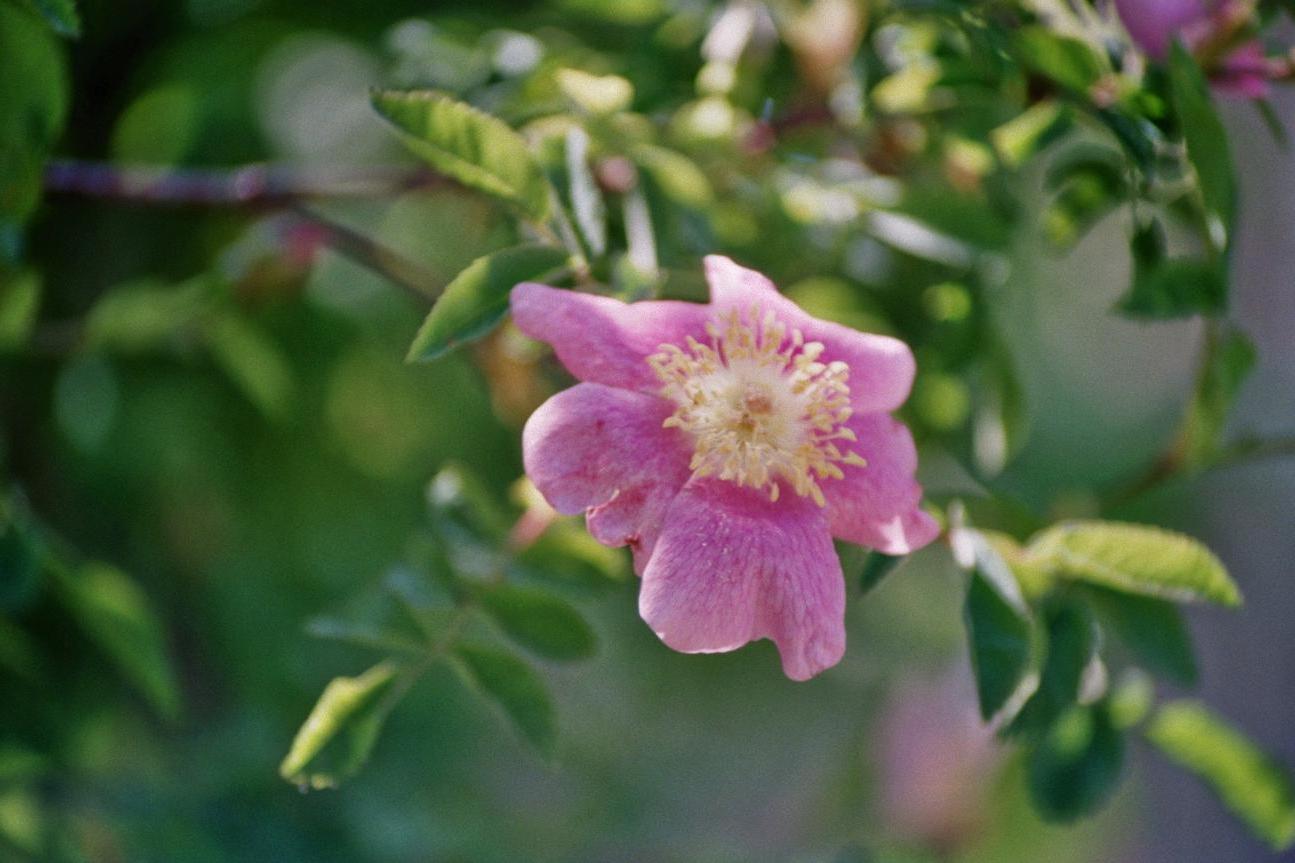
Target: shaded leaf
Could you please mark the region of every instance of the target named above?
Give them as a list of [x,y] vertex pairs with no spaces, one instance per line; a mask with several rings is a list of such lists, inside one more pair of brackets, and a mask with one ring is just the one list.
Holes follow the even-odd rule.
[[169,285],[149,280],[125,283],[112,289],[101,297],[90,310],[85,321],[83,336],[86,347],[93,349],[110,349],[130,352],[152,350],[169,344],[186,330],[195,327],[212,302],[211,284],[204,278],[196,278],[177,285]]
[[1174,105],[1187,148],[1187,154],[1196,172],[1204,205],[1208,213],[1219,220],[1221,232],[1217,237],[1211,231],[1216,248],[1224,248],[1229,241],[1235,216],[1236,196],[1236,181],[1226,131],[1214,108],[1207,83],[1195,59],[1178,41],[1171,48],[1168,66]]
[[65,37],[76,38],[81,35],[81,20],[74,0],[25,0],[31,7],[35,9],[58,34]]
[[1208,601],[1227,606],[1239,605],[1241,599],[1238,589],[1219,560],[1202,544],[1188,536],[1145,525],[1099,521],[1073,521],[1060,523],[1038,534],[1027,548],[1030,554],[1053,570],[1058,577],[1085,582],[1121,591],[1177,601]]
[[1181,613],[1176,606],[1164,600],[1124,593],[1097,587],[1089,587],[1087,594],[1101,621],[1147,670],[1180,685],[1189,686],[1196,682],[1197,668],[1190,634]]
[[981,716],[987,721],[994,719],[1018,691],[1026,679],[1032,664],[1032,621],[1024,608],[1002,594],[979,566],[972,570],[964,610],[964,617],[968,632],[971,660],[975,677]]
[[1131,242],[1134,264],[1131,291],[1119,301],[1119,308],[1125,315],[1158,319],[1173,319],[1201,314],[1216,315],[1226,309],[1228,288],[1226,275],[1217,262],[1166,257],[1163,231],[1158,222],[1153,221],[1135,230]]
[[41,285],[39,277],[33,271],[23,271],[15,274],[0,273],[0,351],[10,351],[22,349],[26,345],[35,324],[40,303]]
[[1289,772],[1264,753],[1243,735],[1195,701],[1179,701],[1162,706],[1146,731],[1147,738],[1172,760],[1203,779],[1229,809],[1275,849],[1284,850],[1295,844],[1295,790]]
[[279,769],[282,778],[305,788],[331,788],[357,773],[367,760],[393,704],[389,698],[398,677],[398,666],[388,660],[355,677],[337,677],[329,683],[297,734]]
[[520,645],[543,657],[558,660],[572,660],[590,657],[595,652],[595,636],[588,624],[575,608],[564,600],[546,591],[503,583],[479,590],[477,597],[482,607],[509,637]]
[[543,172],[528,150],[525,140],[504,122],[444,94],[428,91],[380,91],[373,92],[372,101],[377,111],[398,129],[405,144],[434,168],[466,185],[513,203],[532,219],[542,222],[550,213],[550,189]]
[[414,339],[407,356],[408,361],[425,361],[438,358],[461,344],[483,336],[499,322],[507,312],[509,291],[519,282],[552,278],[567,264],[568,256],[564,250],[540,244],[527,244],[506,249],[476,259],[449,284],[423,323]]
[[581,519],[559,519],[531,544],[517,555],[517,561],[528,572],[547,579],[596,588],[623,581],[629,576],[624,551],[601,545],[589,535]]
[[1097,642],[1092,620],[1083,608],[1071,603],[1057,604],[1048,610],[1045,623],[1047,644],[1038,687],[1007,730],[1009,734],[1022,733],[1032,735],[1046,732],[1060,716],[1076,703],[1085,671],[1096,652]]
[[22,518],[14,505],[0,499],[0,611],[15,612],[26,608],[38,594],[42,579],[41,551],[37,539],[32,533],[26,519]]
[[178,714],[179,696],[163,630],[145,595],[128,576],[108,564],[91,562],[74,569],[55,567],[56,582],[62,601],[82,629],[116,666],[125,678],[135,686],[161,715],[170,718]]
[[1197,386],[1184,426],[1184,462],[1190,468],[1202,467],[1213,461],[1219,453],[1224,430],[1230,410],[1241,387],[1254,367],[1257,357],[1254,345],[1245,334],[1235,329],[1225,328],[1208,334],[1206,349]]
[[682,206],[699,209],[709,205],[714,199],[713,187],[704,171],[688,157],[673,150],[651,145],[641,145],[633,150],[633,157],[637,164],[665,196]]
[[282,420],[289,412],[295,392],[294,376],[283,350],[260,329],[248,321],[232,315],[223,315],[206,332],[209,349],[215,360],[230,379],[265,417],[274,420]]
[[1075,39],[1059,35],[1045,28],[1037,26],[1028,26],[1015,31],[1013,43],[1022,62],[1027,68],[1069,89],[1084,92],[1100,78],[1104,71],[1103,62],[1088,44]]
[[1092,813],[1108,800],[1118,784],[1124,760],[1125,745],[1124,736],[1115,726],[1104,704],[1089,707],[1073,707],[1061,717],[1029,756],[1028,785],[1036,809],[1044,819],[1051,821],[1070,821]]
[[456,647],[455,652],[469,676],[482,692],[499,705],[522,737],[544,755],[551,754],[555,743],[556,729],[553,706],[545,686],[531,666],[510,653],[495,649],[464,644]]
[[10,3],[0,3],[0,80],[7,83],[0,88],[0,229],[13,236],[7,246],[17,239],[18,231],[40,199],[44,161],[64,127],[69,103],[69,84],[61,47],[49,30],[32,12]]

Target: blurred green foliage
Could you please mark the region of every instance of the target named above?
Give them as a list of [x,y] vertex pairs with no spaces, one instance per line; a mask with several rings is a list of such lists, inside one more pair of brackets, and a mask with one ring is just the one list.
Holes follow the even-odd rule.
[[[1295,840],[1289,780],[1247,740],[1190,704],[1153,708],[1147,672],[1186,687],[1198,671],[1177,601],[1240,602],[1235,584],[1210,551],[1183,534],[1102,519],[1166,477],[1205,470],[1229,456],[1224,420],[1255,358],[1247,340],[1224,322],[1236,204],[1231,155],[1196,58],[1179,47],[1163,67],[1135,55],[1113,19],[1085,3],[633,0],[331,6],[290,0],[177,0],[169,3],[0,0],[0,171],[0,856],[22,860],[913,860],[1089,859],[1109,830],[1044,826],[1094,812],[1115,795],[1131,731],[1142,723],[1153,745],[1215,786],[1226,803],[1275,847]],[[703,296],[698,257],[719,249],[768,272],[810,313],[908,340],[922,370],[904,417],[954,493],[934,486],[958,566],[939,547],[907,561],[842,547],[852,588],[851,639],[867,645],[823,679],[795,688],[773,672],[767,645],[704,660],[670,654],[636,620],[629,560],[550,512],[520,477],[520,422],[564,380],[540,349],[503,322],[508,289],[532,278],[630,298]],[[1053,523],[1072,491],[1015,468],[1033,423],[1017,332],[1002,303],[1022,259],[1071,250],[1112,215],[1129,236],[1130,281],[1117,311],[1146,319],[1212,317],[1196,387],[1178,429],[1146,472],[1090,481],[1087,518]],[[904,683],[940,677],[959,649],[961,606],[973,674],[942,684],[962,708],[929,709]],[[959,805],[926,786],[904,795],[923,754],[952,738],[965,753],[936,764]],[[914,704],[932,723],[889,721]]]

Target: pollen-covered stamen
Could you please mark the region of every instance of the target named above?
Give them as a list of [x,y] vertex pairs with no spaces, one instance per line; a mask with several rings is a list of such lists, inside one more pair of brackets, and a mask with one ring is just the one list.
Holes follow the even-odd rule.
[[647,360],[663,384],[662,395],[676,404],[676,410],[664,423],[689,433],[695,445],[690,467],[696,477],[711,476],[767,491],[771,500],[778,500],[782,480],[800,496],[809,496],[820,506],[826,504],[819,480],[842,478],[842,465],[865,466],[865,460],[852,450],[842,451],[840,442],[854,442],[855,434],[844,425],[850,414],[847,364],[841,362],[819,363],[824,345],[805,341],[801,331],[789,328],[772,313],[753,307],[745,317],[734,310],[707,325],[708,345],[689,337],[684,347],[665,343]]

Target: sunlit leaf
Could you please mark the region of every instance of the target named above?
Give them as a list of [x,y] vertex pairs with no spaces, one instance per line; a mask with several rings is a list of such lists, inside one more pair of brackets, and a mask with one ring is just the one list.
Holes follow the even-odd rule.
[[117,667],[123,676],[139,690],[159,713],[168,718],[176,715],[179,708],[179,695],[163,629],[146,596],[132,580],[116,568],[102,563],[89,563],[75,568],[55,567],[57,588],[63,602],[80,627]]
[[400,131],[405,144],[437,170],[469,186],[515,204],[528,216],[538,222],[546,219],[550,210],[550,188],[541,169],[530,153],[523,138],[500,120],[443,94],[429,91],[375,91],[372,97],[375,108]]
[[556,727],[553,707],[546,688],[531,666],[510,653],[496,649],[464,644],[455,647],[455,654],[461,661],[470,679],[483,693],[500,706],[521,736],[543,754],[551,754],[556,740]]
[[1097,53],[1086,43],[1061,35],[1040,26],[1027,26],[1015,31],[1013,42],[1018,54],[1025,66],[1062,86],[1075,91],[1084,92],[1096,82],[1104,72],[1103,64]]
[[1028,785],[1036,810],[1048,821],[1069,821],[1092,813],[1108,800],[1118,784],[1124,760],[1125,743],[1123,735],[1114,725],[1104,703],[1092,706],[1072,708],[1062,715],[1031,753],[1028,766]]
[[423,323],[409,349],[407,361],[424,361],[436,359],[459,345],[482,336],[495,326],[507,312],[509,291],[521,281],[553,279],[567,265],[568,255],[564,250],[542,244],[528,244],[507,249],[478,258],[449,284]]
[[558,70],[555,77],[561,91],[573,106],[590,114],[599,115],[613,114],[628,108],[633,100],[634,88],[630,81],[618,75],[593,75],[580,70],[567,68]]
[[714,192],[709,179],[699,166],[686,156],[675,151],[656,146],[644,145],[634,149],[633,156],[638,165],[663,194],[682,206],[702,209],[714,200]]
[[589,136],[582,128],[575,126],[568,131],[565,141],[565,151],[569,196],[575,221],[590,253],[595,257],[601,256],[606,250],[607,239],[606,208],[602,195],[589,165]]
[[1208,601],[1227,606],[1239,605],[1240,593],[1220,561],[1202,544],[1188,536],[1145,525],[1096,521],[1074,521],[1059,524],[1040,533],[1030,543],[1029,552],[1063,578],[1081,581],[1121,591],[1177,601]]
[[1052,101],[1041,101],[1010,121],[994,129],[990,134],[990,139],[1002,160],[1008,165],[1014,167],[1020,166],[1055,140],[1067,127],[1070,115],[1063,105]]
[[289,752],[279,767],[283,779],[306,788],[332,788],[357,773],[368,759],[392,705],[389,695],[396,683],[399,671],[397,664],[388,661],[376,665],[357,677],[337,677],[330,682],[295,737]]
[[486,586],[477,593],[478,600],[485,611],[513,641],[541,656],[556,660],[572,660],[590,657],[595,652],[595,636],[588,624],[575,608],[564,600],[547,591],[506,584]]
[[1284,850],[1295,844],[1295,786],[1288,771],[1264,753],[1242,734],[1214,715],[1202,705],[1191,701],[1179,701],[1165,705],[1154,717],[1146,732],[1148,739],[1169,758],[1198,776],[1210,786],[1226,806],[1275,849]]

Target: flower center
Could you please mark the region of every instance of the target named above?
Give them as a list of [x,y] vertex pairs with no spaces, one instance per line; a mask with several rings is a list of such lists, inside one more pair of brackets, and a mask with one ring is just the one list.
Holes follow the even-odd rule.
[[818,481],[843,477],[841,465],[865,466],[865,460],[854,451],[842,452],[836,442],[857,440],[845,423],[850,415],[847,363],[836,361],[825,364],[818,361],[825,348],[820,342],[805,342],[801,331],[789,328],[772,314],[753,307],[745,318],[735,310],[707,324],[708,345],[689,337],[685,347],[663,343],[647,360],[663,384],[662,395],[677,406],[663,425],[682,429],[693,439],[694,451],[690,464],[694,477],[713,476],[745,486],[767,490],[771,502],[779,499],[781,479],[799,495],[811,497],[820,507],[826,503]]

